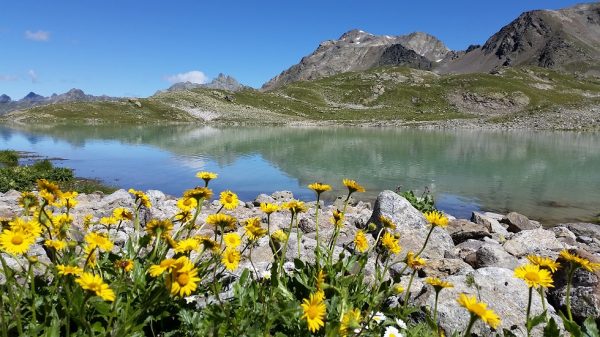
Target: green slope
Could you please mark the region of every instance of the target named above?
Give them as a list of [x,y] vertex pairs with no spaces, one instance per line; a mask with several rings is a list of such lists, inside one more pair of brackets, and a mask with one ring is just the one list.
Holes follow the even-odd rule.
[[307,120],[312,121],[383,121],[387,120],[418,121],[434,121],[452,119],[485,118],[492,122],[501,121],[521,115],[533,115],[550,111],[557,108],[574,109],[600,105],[600,81],[596,78],[579,78],[574,75],[541,68],[506,68],[495,74],[438,75],[432,72],[399,67],[386,67],[355,73],[345,73],[313,81],[297,82],[269,92],[246,90],[234,93],[218,90],[198,88],[189,91],[163,92],[139,101],[141,107],[132,101],[55,104],[7,114],[0,119],[26,124],[41,123],[83,123],[88,124],[111,123],[143,123],[172,122],[176,123],[199,122],[235,122],[278,123]]

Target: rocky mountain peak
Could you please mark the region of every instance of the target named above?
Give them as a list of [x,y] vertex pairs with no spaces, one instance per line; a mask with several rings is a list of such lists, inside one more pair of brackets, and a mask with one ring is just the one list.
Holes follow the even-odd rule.
[[37,94],[33,92],[29,92],[22,100],[32,102],[41,101],[45,99],[45,97]]
[[186,82],[175,83],[165,91],[174,91],[189,90],[197,88],[206,88],[224,90],[230,91],[234,92],[249,88],[249,87],[242,84],[237,81],[234,77],[220,73],[219,72],[218,76],[208,83],[202,84]]
[[3,95],[0,95],[0,103],[7,103],[11,102],[11,97],[5,94],[1,94]]

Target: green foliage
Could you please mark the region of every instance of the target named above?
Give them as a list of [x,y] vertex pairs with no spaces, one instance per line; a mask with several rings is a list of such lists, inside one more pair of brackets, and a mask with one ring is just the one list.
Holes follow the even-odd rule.
[[19,157],[17,152],[13,150],[0,150],[0,167],[11,167],[18,166],[18,161]]
[[410,202],[412,206],[423,213],[436,210],[435,206],[435,202],[433,196],[426,188],[420,197],[416,196],[414,191],[410,190],[399,194]]
[[[25,191],[35,189],[37,179],[44,179],[57,182],[63,189],[86,193],[90,193],[95,191],[110,192],[114,191],[114,188],[104,185],[98,181],[86,179],[80,179],[75,177],[72,169],[61,167],[55,167],[50,160],[45,159],[34,162],[32,165],[23,166],[13,165],[8,165],[4,167],[0,167],[0,192],[4,193],[11,189],[21,191]],[[9,157],[12,158],[12,154],[16,154],[16,151],[3,151],[10,154]]]

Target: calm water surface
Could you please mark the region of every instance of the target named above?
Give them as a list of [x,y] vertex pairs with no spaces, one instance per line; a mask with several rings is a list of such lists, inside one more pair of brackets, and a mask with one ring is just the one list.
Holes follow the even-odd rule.
[[215,171],[220,174],[213,186],[214,190],[233,189],[243,200],[251,200],[260,193],[271,193],[277,190],[290,190],[300,199],[311,199],[314,194],[304,186],[316,180],[332,184],[338,189],[329,195],[341,194],[341,178],[354,178],[369,190],[360,197],[372,201],[382,189],[429,189],[435,194],[438,207],[456,216],[468,217],[473,210],[488,210],[502,212],[514,210],[549,223],[592,219],[600,210],[600,135],[594,133],[460,130],[440,131],[405,129],[325,128],[246,127],[221,128],[184,126],[96,127],[73,128],[56,126],[38,130],[17,130],[0,127],[0,147],[35,152],[45,156],[65,158],[56,165],[74,168],[78,176],[96,178],[122,188],[157,189],[175,195],[200,183],[194,173],[201,170]]

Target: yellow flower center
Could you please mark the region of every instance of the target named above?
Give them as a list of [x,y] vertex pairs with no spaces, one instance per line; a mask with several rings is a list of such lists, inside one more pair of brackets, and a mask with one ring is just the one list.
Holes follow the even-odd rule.
[[527,272],[525,275],[525,279],[526,279],[533,282],[540,282],[541,280],[540,276],[538,272]]
[[22,236],[18,234],[17,234],[12,237],[11,242],[14,245],[18,245],[22,244],[24,240]]
[[177,278],[177,282],[181,285],[186,285],[189,281],[189,277],[187,273],[181,273]]
[[307,309],[309,310],[306,312],[307,317],[312,320],[318,317],[318,313],[317,306],[311,306]]
[[233,254],[228,254],[227,256],[227,260],[229,263],[233,263],[235,262],[235,258]]

